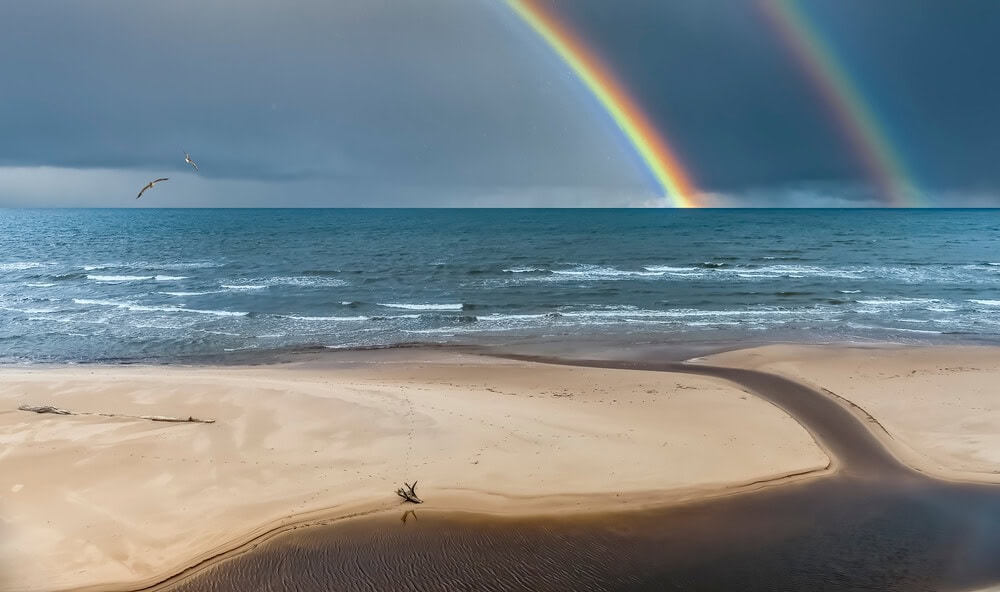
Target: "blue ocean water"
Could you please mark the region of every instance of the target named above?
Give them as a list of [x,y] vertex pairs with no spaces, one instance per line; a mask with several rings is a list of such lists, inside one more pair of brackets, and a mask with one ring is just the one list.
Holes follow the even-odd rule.
[[649,334],[665,340],[702,339],[916,341],[961,340],[1000,341],[1000,211],[978,210],[136,210],[0,210],[0,362],[168,360],[306,346],[355,347],[417,342],[495,342],[523,337],[592,334]]

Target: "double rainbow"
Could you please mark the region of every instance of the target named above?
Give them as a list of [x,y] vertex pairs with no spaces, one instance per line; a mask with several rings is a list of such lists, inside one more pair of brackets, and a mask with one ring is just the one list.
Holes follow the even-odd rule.
[[672,149],[625,89],[591,52],[537,0],[507,0],[509,5],[559,56],[593,95],[621,130],[658,183],[663,196],[672,207],[697,207],[696,197],[698,192]]
[[924,205],[912,176],[860,89],[819,31],[798,5],[798,0],[759,0],[763,15],[810,77],[829,106],[838,125],[857,154],[879,192],[888,205],[917,207]]
[[[887,205],[917,207],[924,205],[917,183],[857,84],[821,34],[798,5],[798,0],[758,0],[764,17],[807,73],[830,108],[836,122]],[[622,86],[596,56],[542,5],[542,0],[506,0],[508,4],[561,58],[613,119],[657,182],[669,205],[696,208],[698,191],[672,149]]]

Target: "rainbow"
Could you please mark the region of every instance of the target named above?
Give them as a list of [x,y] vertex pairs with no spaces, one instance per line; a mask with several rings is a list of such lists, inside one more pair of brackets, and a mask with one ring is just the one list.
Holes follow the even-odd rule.
[[915,182],[865,98],[822,36],[799,6],[797,0],[760,0],[763,15],[806,71],[833,112],[838,124],[858,155],[880,195],[889,205],[916,207],[923,205]]
[[664,197],[674,207],[697,207],[695,196],[699,193],[672,150],[624,88],[589,50],[579,40],[536,0],[507,0],[510,7],[526,23],[552,48],[589,90],[618,126],[658,183]]

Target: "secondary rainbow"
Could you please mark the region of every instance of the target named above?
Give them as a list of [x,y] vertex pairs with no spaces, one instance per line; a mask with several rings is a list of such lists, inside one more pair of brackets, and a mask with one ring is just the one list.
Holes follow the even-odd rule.
[[922,206],[917,185],[859,88],[823,37],[800,7],[797,0],[760,0],[763,14],[812,80],[832,110],[839,126],[853,147],[883,199],[891,206]]
[[695,197],[698,193],[685,170],[666,141],[607,68],[603,66],[592,52],[549,12],[534,0],[507,0],[510,7],[525,22],[552,48],[589,90],[615,122],[634,148],[660,186],[663,195],[674,207],[697,207]]

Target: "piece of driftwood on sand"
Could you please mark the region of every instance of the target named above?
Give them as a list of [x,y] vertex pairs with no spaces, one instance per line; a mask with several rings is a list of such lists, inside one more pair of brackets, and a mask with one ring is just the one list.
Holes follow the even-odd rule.
[[416,480],[412,485],[410,485],[404,482],[405,488],[400,488],[396,490],[397,495],[403,498],[404,502],[409,502],[417,504],[424,503],[415,493],[415,488],[417,484]]
[[201,419],[190,416],[186,418],[180,417],[145,415],[139,416],[122,414],[108,413],[75,412],[47,405],[34,406],[23,404],[18,407],[19,410],[43,414],[68,415],[96,415],[108,417],[118,417],[134,419],[139,419],[151,421],[177,423],[215,423],[215,419]]

